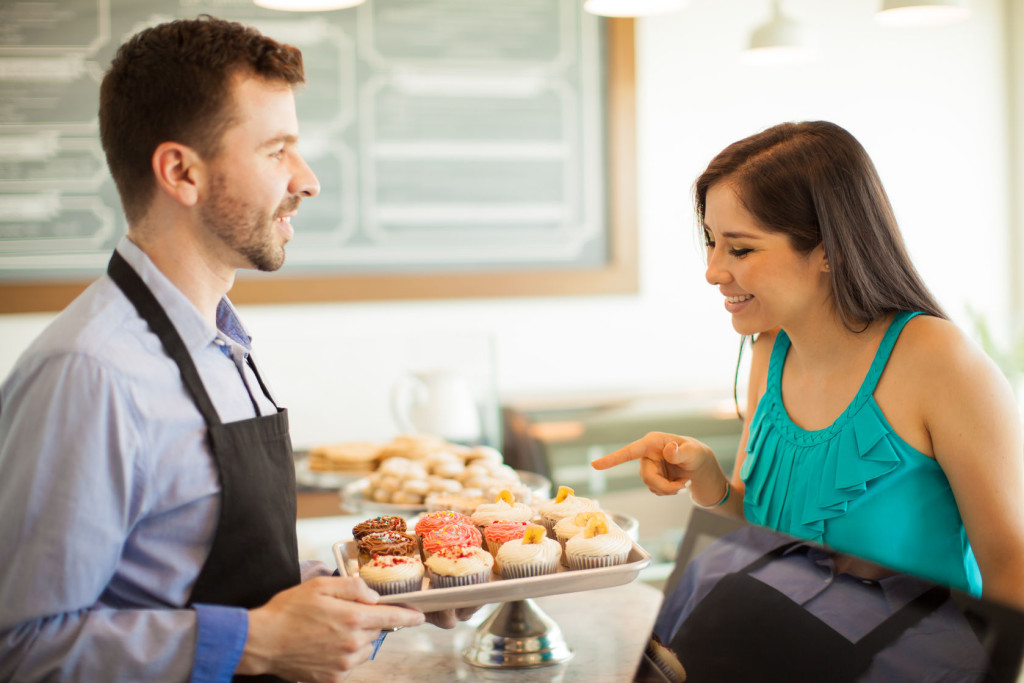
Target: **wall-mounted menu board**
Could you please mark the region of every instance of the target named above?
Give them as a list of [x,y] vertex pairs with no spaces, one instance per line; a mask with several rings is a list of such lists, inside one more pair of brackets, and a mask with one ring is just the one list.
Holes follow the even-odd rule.
[[252,24],[268,35],[303,49],[308,83],[297,93],[301,150],[322,183],[321,195],[302,204],[284,269],[276,274],[241,273],[230,296],[239,303],[631,292],[636,289],[632,22],[600,19],[581,11],[582,3],[568,0],[370,0],[356,9],[295,14],[258,8],[248,0],[64,0],[0,4],[0,312],[58,310],[100,273],[126,226],[97,136],[98,84],[119,43],[141,28],[174,18],[209,14]]

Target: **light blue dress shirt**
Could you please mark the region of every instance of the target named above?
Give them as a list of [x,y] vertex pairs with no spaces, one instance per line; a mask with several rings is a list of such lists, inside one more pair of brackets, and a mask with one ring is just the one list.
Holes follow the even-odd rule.
[[[215,464],[207,446],[205,422],[182,384],[178,368],[116,285],[105,274],[64,310],[28,348],[0,388],[0,546],[7,555],[0,564],[0,680],[121,681],[229,681],[248,634],[246,610],[220,606],[187,606],[192,587],[211,548],[219,510],[219,487]],[[221,420],[225,423],[255,417],[254,400],[264,416],[276,410],[244,361],[250,341],[226,297],[221,303],[216,330],[131,241],[124,237],[116,248],[152,290],[186,344]],[[321,563],[303,566],[303,579],[330,572]]]

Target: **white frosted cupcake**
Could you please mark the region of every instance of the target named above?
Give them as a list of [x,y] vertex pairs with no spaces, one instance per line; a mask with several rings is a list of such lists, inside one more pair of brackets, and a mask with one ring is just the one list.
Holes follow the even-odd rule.
[[359,575],[369,587],[381,595],[389,595],[421,590],[424,573],[423,565],[418,557],[383,555],[377,555],[361,566],[359,570]]
[[592,499],[575,496],[572,488],[564,486],[560,486],[554,499],[540,503],[535,506],[541,518],[542,523],[551,538],[555,539],[554,528],[555,524],[562,519],[572,516],[580,512],[593,511],[599,510],[599,505]]
[[516,502],[513,496],[509,490],[503,489],[498,495],[495,503],[485,503],[478,505],[471,516],[473,522],[482,532],[494,522],[501,521],[530,522],[534,515],[533,508],[523,503]]
[[567,566],[567,557],[565,551],[567,541],[581,532],[586,528],[587,523],[592,517],[599,516],[604,518],[610,528],[619,529],[602,511],[585,511],[559,520],[554,526],[555,539],[559,542],[563,550],[562,563]]
[[621,530],[609,525],[607,521],[599,517],[592,517],[587,523],[586,528],[566,542],[565,550],[568,568],[575,570],[613,566],[625,563],[632,545],[631,539]]
[[432,555],[425,561],[432,587],[437,588],[444,588],[473,585],[489,581],[493,566],[494,560],[490,553],[477,546],[443,548]]
[[561,556],[561,548],[557,541],[547,537],[544,527],[537,525],[529,525],[522,539],[509,541],[501,545],[496,560],[501,569],[502,576],[507,579],[523,578],[554,573],[557,569]]

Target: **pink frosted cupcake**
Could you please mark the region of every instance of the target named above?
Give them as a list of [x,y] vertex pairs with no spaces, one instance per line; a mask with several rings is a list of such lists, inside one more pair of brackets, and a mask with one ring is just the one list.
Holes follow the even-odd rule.
[[474,525],[457,523],[445,525],[429,533],[422,541],[422,546],[424,558],[428,559],[442,548],[473,546],[482,548],[482,535]]
[[418,557],[383,555],[376,555],[363,565],[359,570],[359,575],[367,584],[371,588],[381,595],[390,595],[421,590],[424,573],[424,566]]
[[527,528],[522,539],[514,540],[504,543],[500,548],[495,562],[500,568],[502,576],[507,579],[522,578],[550,574],[557,571],[561,555],[561,548],[558,542],[548,537],[542,526],[530,524]]
[[461,513],[451,510],[441,510],[427,513],[420,518],[416,523],[414,527],[414,531],[420,538],[424,538],[431,532],[443,526],[456,523],[472,525],[470,517]]
[[441,548],[425,561],[432,588],[444,588],[465,586],[489,582],[495,560],[488,552],[476,546]]
[[568,540],[565,547],[568,568],[575,570],[614,566],[626,563],[632,542],[629,536],[600,517],[593,517],[588,521],[584,530]]

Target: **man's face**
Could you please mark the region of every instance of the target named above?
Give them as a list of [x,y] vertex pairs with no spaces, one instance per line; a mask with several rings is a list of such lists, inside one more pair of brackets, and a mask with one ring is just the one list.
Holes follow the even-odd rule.
[[215,157],[208,160],[210,181],[199,209],[199,216],[226,264],[234,268],[255,268],[265,271],[277,270],[285,261],[285,245],[295,234],[291,222],[301,200],[319,193],[319,181],[297,151],[298,127],[293,93],[290,85],[249,77],[239,77],[232,82],[234,122],[223,134],[219,151]]

